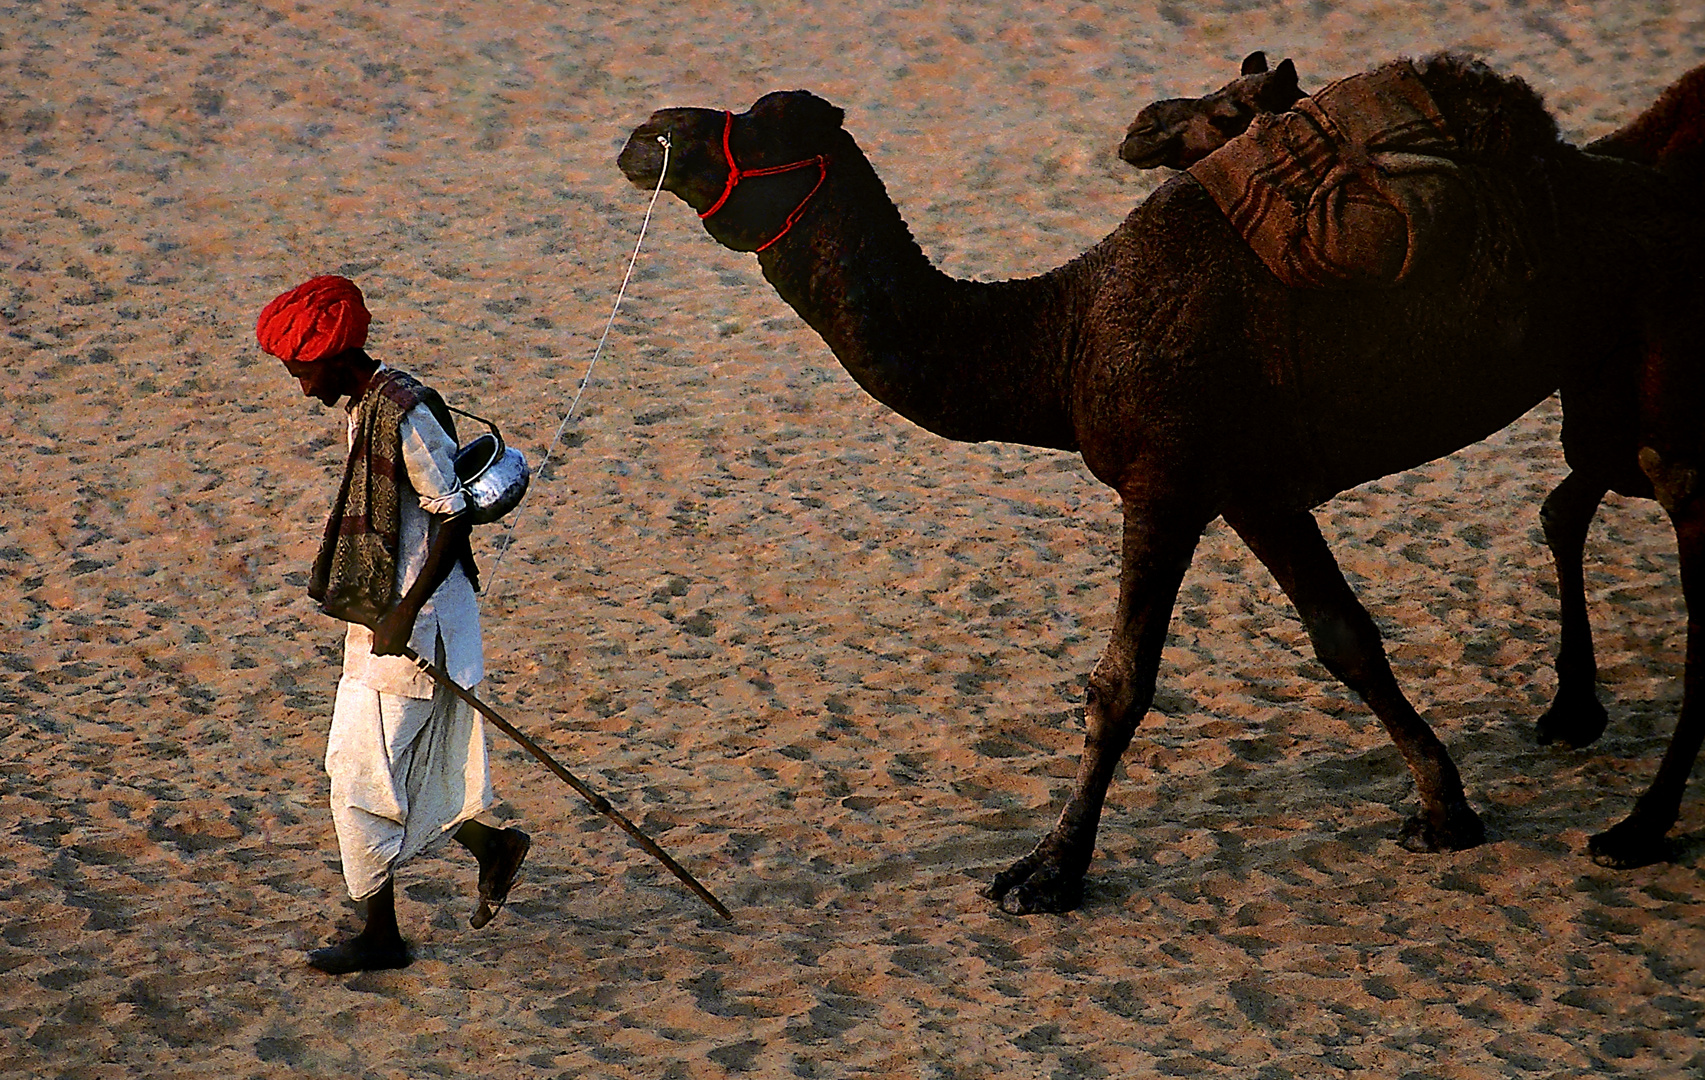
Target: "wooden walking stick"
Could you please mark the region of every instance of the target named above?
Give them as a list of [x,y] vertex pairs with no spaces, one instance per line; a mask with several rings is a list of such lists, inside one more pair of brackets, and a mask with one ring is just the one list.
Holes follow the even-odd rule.
[[422,657],[410,647],[404,646],[401,651],[429,676],[476,710],[495,726],[518,743],[572,788],[596,810],[616,823],[643,849],[661,862],[673,874],[723,918],[733,922],[732,914],[714,895],[606,799],[573,775],[542,748],[488,705],[450,678],[447,673]]

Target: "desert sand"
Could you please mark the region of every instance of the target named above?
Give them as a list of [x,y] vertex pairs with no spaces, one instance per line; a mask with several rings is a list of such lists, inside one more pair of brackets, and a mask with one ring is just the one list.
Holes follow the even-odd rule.
[[1398,56],[1461,46],[1533,84],[1575,141],[1609,132],[1705,56],[1705,11],[1689,3],[990,3],[702,4],[0,1],[0,564],[0,1074],[10,1077],[1426,1077],[1698,1077],[1705,1069],[1705,789],[1686,802],[1674,863],[1612,873],[1585,858],[1585,837],[1620,819],[1651,775],[1675,721],[1685,630],[1672,536],[1655,504],[1609,499],[1589,539],[1589,584],[1610,732],[1584,752],[1534,745],[1530,726],[1551,696],[1558,601],[1537,515],[1563,471],[1555,399],[1485,443],[1332,499],[1317,517],[1387,639],[1399,679],[1454,752],[1490,839],[1461,854],[1415,856],[1394,843],[1413,790],[1380,725],[1318,662],[1274,581],[1221,524],[1205,534],[1174,619],[1156,704],[1114,784],[1084,907],[1064,916],[1007,917],[976,889],[1051,826],[1080,747],[1083,690],[1111,616],[1117,544],[1117,501],[1068,453],[944,442],[867,398],[744,257],[715,245],[684,205],[660,200],[629,294],[581,406],[510,532],[482,530],[489,699],[646,829],[735,910],[727,925],[542,768],[493,735],[501,813],[535,837],[524,880],[492,926],[469,931],[475,867],[452,845],[401,870],[398,911],[418,958],[407,970],[327,979],[301,957],[352,929],[320,768],[342,637],[302,589],[342,456],[342,415],[304,400],[251,334],[265,300],[316,272],[352,275],[376,313],[368,348],[486,415],[537,464],[591,359],[647,204],[613,166],[626,132],[665,105],[743,108],[770,89],[809,88],[838,104],[928,253],[951,274],[988,279],[1039,273],[1090,246],[1162,180],[1119,163],[1113,150],[1142,103],[1219,86],[1249,50],[1295,58],[1307,88]]

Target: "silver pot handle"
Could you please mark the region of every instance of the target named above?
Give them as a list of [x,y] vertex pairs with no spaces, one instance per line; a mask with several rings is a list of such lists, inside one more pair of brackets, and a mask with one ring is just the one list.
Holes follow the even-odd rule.
[[497,443],[497,450],[494,460],[501,457],[506,447],[506,444],[497,425],[485,417],[460,409],[445,402],[445,406],[449,411],[480,422],[486,425]]

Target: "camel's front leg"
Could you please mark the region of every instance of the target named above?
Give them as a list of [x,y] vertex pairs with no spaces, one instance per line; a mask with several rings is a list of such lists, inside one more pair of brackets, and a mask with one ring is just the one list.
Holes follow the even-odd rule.
[[1125,496],[1121,588],[1113,634],[1090,679],[1086,710],[1086,737],[1074,787],[1055,827],[1028,855],[998,875],[983,892],[1011,913],[1064,912],[1081,904],[1084,878],[1093,850],[1106,792],[1120,758],[1153,698],[1157,671],[1174,601],[1206,519],[1193,510]]

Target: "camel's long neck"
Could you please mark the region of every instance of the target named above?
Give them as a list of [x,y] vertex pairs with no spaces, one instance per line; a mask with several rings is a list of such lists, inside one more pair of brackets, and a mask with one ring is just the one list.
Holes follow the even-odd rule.
[[783,297],[825,340],[846,369],[873,397],[913,422],[944,437],[964,441],[996,440],[1076,450],[1070,405],[1071,372],[1078,341],[1085,266],[1075,263],[1037,278],[988,283],[953,280],[929,264],[866,160],[854,151],[836,156],[828,179],[792,233],[759,257],[766,277]]

